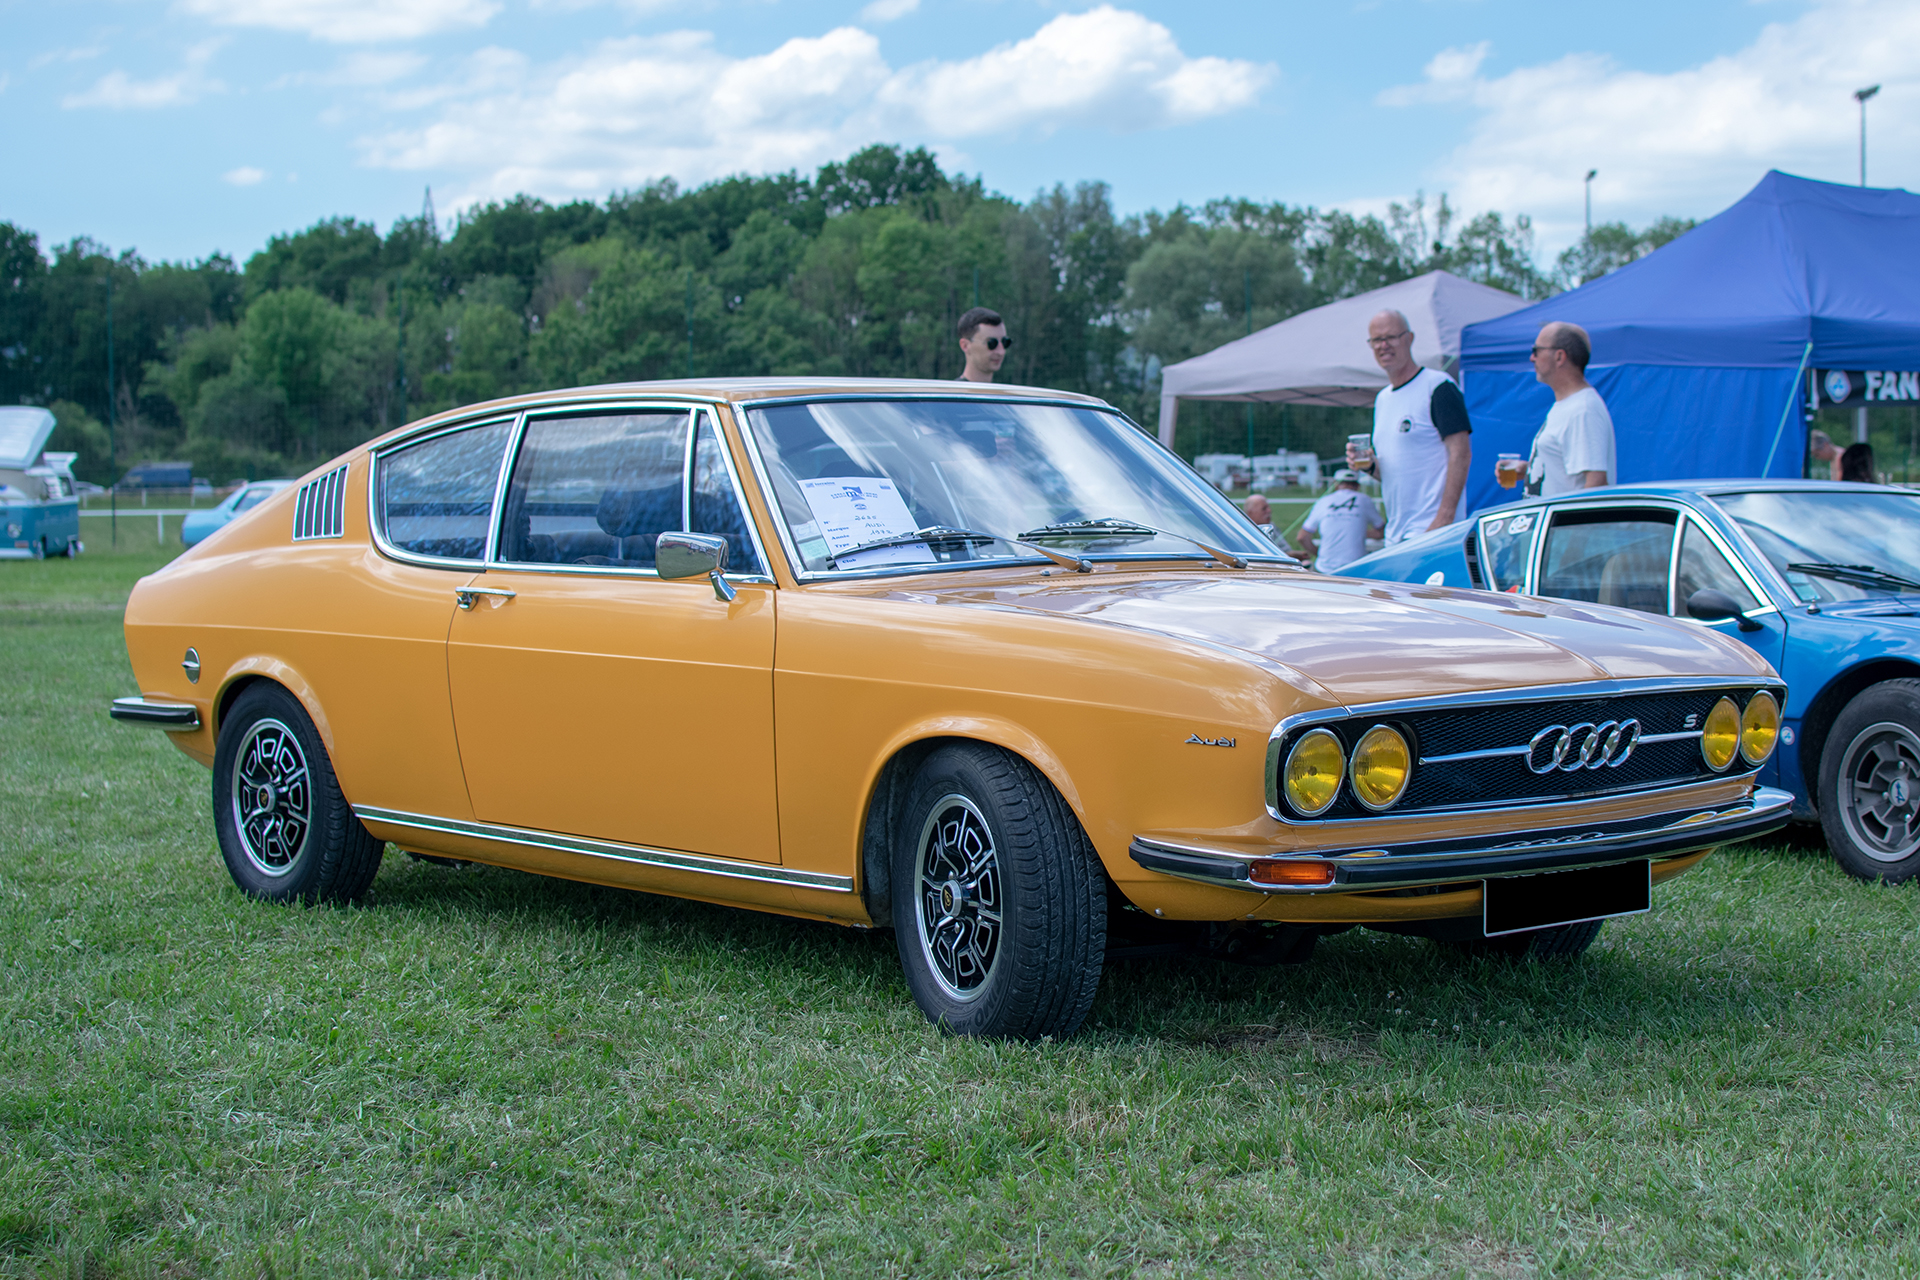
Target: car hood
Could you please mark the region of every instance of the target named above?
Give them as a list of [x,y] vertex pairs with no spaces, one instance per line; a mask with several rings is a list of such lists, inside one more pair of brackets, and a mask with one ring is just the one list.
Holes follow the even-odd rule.
[[1105,572],[1010,585],[959,585],[888,593],[959,606],[1003,608],[1117,626],[1232,650],[1288,668],[1325,689],[1334,701],[1352,705],[1400,698],[1612,678],[1702,676],[1744,679],[1773,673],[1754,651],[1698,625],[1618,609],[1483,592],[1311,575],[1197,571],[1174,573]]

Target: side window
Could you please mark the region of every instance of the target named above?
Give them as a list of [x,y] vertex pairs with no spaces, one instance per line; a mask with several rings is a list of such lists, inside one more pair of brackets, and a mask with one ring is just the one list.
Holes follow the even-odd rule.
[[1660,614],[1668,614],[1670,558],[1674,534],[1674,513],[1667,511],[1602,511],[1559,511],[1553,516],[1543,550],[1539,595],[1621,607]]
[[260,503],[272,493],[272,489],[264,487],[255,487],[245,492],[233,510],[235,514],[244,513]]
[[378,463],[381,528],[389,544],[420,555],[477,561],[484,558],[501,463],[512,423],[502,422],[440,436],[381,456]]
[[1542,517],[1538,512],[1523,512],[1510,516],[1494,517],[1483,520],[1480,527],[1479,556],[1482,575],[1490,590],[1504,592],[1524,590],[1526,573],[1533,545]]
[[695,440],[691,532],[725,537],[729,545],[728,572],[746,574],[766,574],[748,531],[745,514],[736,496],[724,453],[724,446],[711,415],[702,412]]
[[682,410],[542,418],[529,422],[509,485],[498,559],[518,563],[653,569],[657,534],[686,528],[684,477],[687,451],[688,413]]
[[1674,613],[1679,616],[1687,616],[1687,600],[1698,590],[1711,589],[1723,592],[1737,602],[1743,611],[1759,608],[1761,604],[1725,557],[1698,525],[1689,519],[1683,532],[1674,597]]

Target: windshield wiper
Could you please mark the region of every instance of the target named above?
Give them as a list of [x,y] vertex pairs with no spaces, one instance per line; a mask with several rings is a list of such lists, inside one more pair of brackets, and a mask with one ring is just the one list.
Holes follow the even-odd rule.
[[1115,517],[1105,517],[1096,519],[1049,524],[1022,534],[1022,538],[1116,535],[1136,534],[1164,536],[1187,542],[1199,548],[1221,563],[1236,569],[1247,569],[1248,562],[1243,558],[1186,535]]
[[972,544],[998,542],[1027,547],[1063,567],[1082,573],[1092,573],[1092,562],[1017,539],[976,530],[935,525],[922,528],[909,533],[871,540],[827,557],[828,564],[836,568],[840,559],[865,551],[916,543],[962,542]]
[[1855,586],[1901,588],[1920,591],[1920,582],[1870,565],[1829,562],[1789,562],[1786,569],[1828,578]]

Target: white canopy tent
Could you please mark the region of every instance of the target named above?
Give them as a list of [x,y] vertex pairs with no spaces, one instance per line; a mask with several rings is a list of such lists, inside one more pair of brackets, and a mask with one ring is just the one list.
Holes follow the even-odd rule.
[[1403,312],[1415,336],[1412,354],[1419,364],[1451,371],[1458,363],[1462,328],[1469,324],[1501,316],[1530,304],[1515,295],[1438,270],[1310,310],[1163,370],[1159,437],[1172,446],[1179,399],[1355,406],[1369,405],[1386,381],[1366,342],[1368,320],[1383,309]]

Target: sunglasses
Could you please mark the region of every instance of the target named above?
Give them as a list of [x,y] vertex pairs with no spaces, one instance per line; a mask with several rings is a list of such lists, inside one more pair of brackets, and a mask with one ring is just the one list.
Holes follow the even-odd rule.
[[989,337],[984,339],[984,344],[990,352],[1004,347],[1010,351],[1013,340],[1009,337]]
[[1556,347],[1536,345],[1530,348],[1530,358],[1536,357],[1543,352],[1550,352],[1560,349]]

